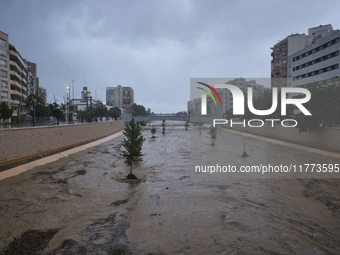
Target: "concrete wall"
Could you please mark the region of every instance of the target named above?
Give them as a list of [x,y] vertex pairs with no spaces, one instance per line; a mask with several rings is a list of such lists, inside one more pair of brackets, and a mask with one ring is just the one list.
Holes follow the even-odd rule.
[[320,149],[329,150],[333,151],[340,152],[340,128],[321,128],[317,131],[310,133],[303,133],[299,134],[298,130],[293,127],[283,127],[279,124],[275,124],[273,128],[270,124],[266,124],[262,127],[258,127],[258,128],[239,125],[234,125],[231,129],[239,131],[276,139],[299,144]]
[[99,139],[108,136],[124,129],[124,121],[112,121],[110,122],[90,123],[82,124],[58,126],[36,127],[26,128],[8,129],[0,130],[0,164],[8,163],[17,160],[32,157],[53,151],[58,150],[77,145]]

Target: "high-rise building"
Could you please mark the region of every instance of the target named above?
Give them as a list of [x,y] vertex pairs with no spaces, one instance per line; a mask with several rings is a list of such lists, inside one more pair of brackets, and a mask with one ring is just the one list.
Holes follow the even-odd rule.
[[23,113],[23,104],[27,97],[28,93],[28,85],[27,64],[15,47],[9,43],[8,39],[8,35],[0,31],[0,47],[1,69],[1,101],[5,101],[9,104],[10,108],[14,110],[13,117],[15,117]]
[[299,50],[303,48],[307,45],[307,36],[304,34],[293,34],[288,36],[284,39],[280,41],[271,48],[273,51],[271,55],[273,58],[271,62],[271,87],[287,87],[287,81],[288,73],[287,75],[288,65],[288,56]]
[[114,106],[114,98],[113,100],[114,94],[114,87],[106,87],[106,105],[109,106]]
[[37,76],[37,67],[35,63],[32,63],[24,59],[19,52],[13,45],[9,43],[9,36],[0,30],[0,52],[1,84],[1,96],[0,101],[7,102],[10,108],[14,110],[11,122],[15,121],[18,119],[13,117],[21,116],[27,114],[27,109],[24,108],[25,102],[29,94],[35,93],[41,96],[46,100],[46,90],[40,87],[39,86],[39,79]]
[[[323,39],[329,36],[334,35],[335,31],[334,32],[331,24],[308,28],[308,35],[304,34],[293,34],[288,36],[276,44],[271,49],[273,50],[272,55],[273,59],[271,63],[271,87],[279,87],[295,86],[296,83],[295,80],[303,78],[299,76],[305,75],[304,78],[314,71],[318,71],[316,64],[320,62],[318,58],[323,56],[314,53],[318,51],[319,47],[322,43]],[[335,52],[325,53],[327,51],[323,51],[323,53],[327,55],[333,53],[333,55],[326,58],[334,58],[336,53]],[[330,64],[330,68],[334,70],[336,64]],[[319,68],[328,68],[329,66],[323,66]],[[302,70],[302,69],[307,67],[308,65],[310,68]],[[312,51],[315,57],[311,57]],[[336,39],[336,34],[333,39]],[[312,68],[311,65],[315,65]],[[291,80],[295,81],[291,82]]]
[[10,106],[10,98],[11,100],[10,91],[10,62],[9,53],[8,55],[9,50],[8,35],[0,31],[0,58],[1,78],[1,95],[0,102],[5,102],[9,104]]
[[288,86],[292,87],[301,86],[314,82],[320,82],[324,80],[328,80],[331,78],[340,78],[340,58],[339,54],[340,48],[340,44],[339,40],[340,36],[340,31],[332,29],[331,25],[327,25],[325,26],[321,26],[309,29],[309,37],[308,46],[300,50],[289,56],[288,61]]
[[32,63],[32,62],[24,60],[27,62],[28,69],[28,73],[29,79],[30,80],[28,88],[29,90],[29,94],[38,94],[40,97],[39,93],[40,89],[39,88],[39,79],[37,76],[37,67],[36,63]]
[[125,112],[130,112],[130,110],[134,102],[134,90],[130,87],[123,87],[120,85],[116,86],[118,87],[107,87],[106,90],[106,105],[111,106],[122,108],[123,108]]

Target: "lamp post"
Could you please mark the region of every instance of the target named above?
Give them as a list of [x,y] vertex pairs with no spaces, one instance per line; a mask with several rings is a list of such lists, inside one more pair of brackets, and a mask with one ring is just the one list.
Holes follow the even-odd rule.
[[67,102],[66,106],[67,118],[66,122],[69,122],[70,125],[70,117],[69,113],[70,97],[70,88],[71,87],[67,86]]
[[72,80],[71,79],[73,91],[73,95],[72,97],[74,100],[74,90],[75,92],[74,81]]

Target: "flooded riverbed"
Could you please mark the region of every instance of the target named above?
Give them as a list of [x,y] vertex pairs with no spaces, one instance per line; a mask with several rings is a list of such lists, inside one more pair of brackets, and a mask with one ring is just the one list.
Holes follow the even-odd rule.
[[[0,186],[0,250],[9,254],[15,254],[29,243],[33,252],[47,254],[340,254],[340,183],[339,179],[287,178],[261,178],[231,177],[225,174],[196,173],[192,165],[193,160],[201,163],[223,147],[227,141],[233,150],[226,150],[226,162],[237,165],[245,160],[250,164],[270,162],[279,163],[271,158],[276,156],[279,161],[300,163],[317,159],[326,163],[334,163],[340,160],[236,135],[219,130],[215,146],[211,146],[207,129],[203,129],[197,147],[190,149],[190,131],[186,131],[184,126],[168,126],[165,135],[161,135],[161,127],[157,128],[156,138],[151,138],[150,126],[142,132],[146,139],[143,149],[143,160],[133,171],[142,181],[130,183],[121,180],[129,171],[122,157],[122,136],[103,144],[1,181]],[[249,158],[241,159],[245,142]]]

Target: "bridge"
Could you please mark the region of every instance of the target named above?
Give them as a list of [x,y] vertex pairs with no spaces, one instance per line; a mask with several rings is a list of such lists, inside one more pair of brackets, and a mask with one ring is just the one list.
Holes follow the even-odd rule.
[[[187,122],[185,121],[190,121],[190,117],[189,115],[183,116],[179,116],[167,114],[160,114],[158,115],[140,116],[134,116],[134,119],[137,121],[157,121],[162,120],[171,121],[182,121]],[[125,121],[125,122],[129,122],[132,118],[132,115],[130,114],[125,114],[121,116],[121,119]]]

